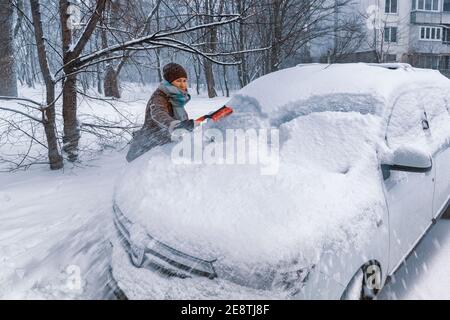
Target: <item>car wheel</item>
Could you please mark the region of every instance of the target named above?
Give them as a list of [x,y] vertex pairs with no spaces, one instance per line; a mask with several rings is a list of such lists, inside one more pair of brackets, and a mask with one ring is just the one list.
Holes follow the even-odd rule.
[[114,299],[121,300],[128,300],[127,296],[125,294],[119,286],[115,279],[114,279],[111,266],[109,266],[107,273],[107,281],[106,285],[110,292],[114,297]]
[[377,263],[368,263],[359,269],[350,282],[341,297],[341,300],[372,300],[376,297],[380,290],[381,276],[381,270]]

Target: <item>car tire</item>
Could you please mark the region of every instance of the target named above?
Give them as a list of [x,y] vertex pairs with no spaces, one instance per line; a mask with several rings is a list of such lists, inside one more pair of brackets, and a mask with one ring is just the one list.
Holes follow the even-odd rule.
[[109,266],[107,273],[107,281],[106,285],[110,292],[116,300],[128,300],[128,298],[126,295],[119,286],[115,279],[113,275],[111,266]]
[[377,276],[381,279],[381,274],[381,269],[377,263],[368,263],[359,269],[353,277],[341,296],[341,300],[371,300],[375,299],[381,288],[374,288],[373,286],[369,286],[366,279],[371,279],[374,275],[374,271],[375,270],[379,270],[375,272],[380,272]]

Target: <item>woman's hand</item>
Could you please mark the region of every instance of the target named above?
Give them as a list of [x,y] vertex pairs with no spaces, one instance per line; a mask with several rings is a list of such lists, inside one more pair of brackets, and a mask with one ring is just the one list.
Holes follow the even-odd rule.
[[193,120],[185,120],[183,121],[182,121],[175,126],[174,130],[181,129],[187,130],[192,132],[195,127],[195,121]]

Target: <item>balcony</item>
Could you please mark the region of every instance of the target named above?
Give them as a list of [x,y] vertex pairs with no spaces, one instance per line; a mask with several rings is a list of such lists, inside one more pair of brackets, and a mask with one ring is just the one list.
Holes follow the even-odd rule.
[[411,14],[411,23],[418,24],[450,24],[450,12],[443,12],[421,11],[412,11]]

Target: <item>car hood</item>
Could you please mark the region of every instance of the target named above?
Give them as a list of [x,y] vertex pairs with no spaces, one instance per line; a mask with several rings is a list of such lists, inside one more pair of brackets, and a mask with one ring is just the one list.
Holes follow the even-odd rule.
[[278,169],[276,174],[268,175],[261,174],[261,166],[245,164],[212,165],[208,164],[178,164],[173,162],[171,156],[173,145],[158,147],[130,164],[125,170],[116,187],[115,202],[129,219],[142,227],[153,237],[178,250],[205,260],[215,259],[227,266],[238,266],[248,272],[292,264],[309,264],[317,260],[324,248],[337,248],[344,251],[364,244],[385,209],[385,205],[376,150],[382,138],[379,132],[380,119],[375,116],[356,113],[325,112],[297,118],[280,126],[280,145]]

